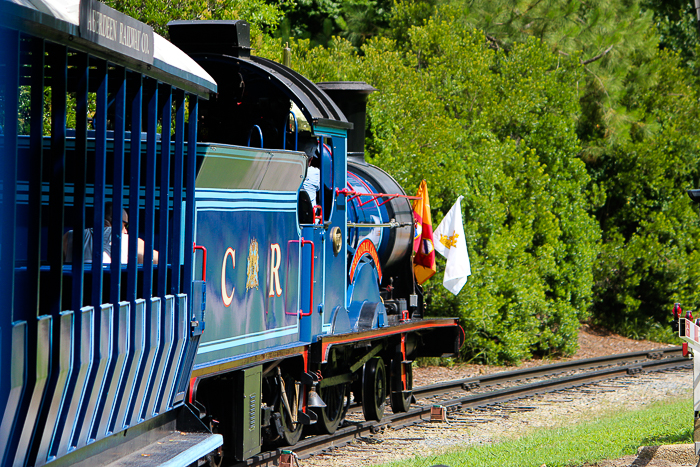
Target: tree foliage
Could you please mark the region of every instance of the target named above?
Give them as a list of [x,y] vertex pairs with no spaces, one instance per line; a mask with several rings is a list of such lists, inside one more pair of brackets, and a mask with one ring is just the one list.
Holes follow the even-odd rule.
[[275,31],[282,18],[281,6],[285,3],[275,4],[267,3],[263,0],[208,0],[204,1],[194,0],[103,0],[107,5],[150,25],[154,28],[155,32],[167,38],[168,34],[166,25],[169,21],[178,20],[221,20],[244,19],[251,24],[251,37],[261,40],[263,33],[270,33]]
[[596,313],[601,321],[630,335],[642,335],[665,321],[672,303],[679,301],[694,309],[698,307],[698,248],[699,228],[697,210],[685,194],[686,189],[699,186],[698,157],[700,149],[693,129],[697,120],[698,93],[690,84],[693,80],[678,66],[679,57],[662,52],[657,59],[659,67],[657,79],[648,86],[629,89],[621,102],[638,115],[629,141],[613,144],[594,162],[590,163],[591,173],[607,194],[607,200],[595,212],[604,233],[605,242],[596,271]]
[[292,39],[308,39],[314,45],[328,46],[333,40],[334,36],[344,37],[350,41],[358,48],[368,39],[383,34],[389,23],[393,2],[389,0],[291,0],[281,6],[285,16],[276,35],[284,41]]
[[700,74],[697,63],[697,59],[700,48],[700,35],[697,22],[696,12],[694,8],[694,2],[683,0],[642,0],[641,4],[647,10],[653,13],[654,24],[659,38],[659,45],[661,49],[674,51],[679,55],[682,65],[691,70],[696,77]]

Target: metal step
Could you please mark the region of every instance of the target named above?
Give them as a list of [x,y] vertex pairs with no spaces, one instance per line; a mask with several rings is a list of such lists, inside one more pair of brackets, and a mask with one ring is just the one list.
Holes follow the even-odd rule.
[[223,443],[223,438],[221,434],[198,433],[188,433],[177,431],[171,431],[165,436],[141,449],[107,465],[111,467],[149,467],[153,466],[170,467],[182,467],[193,463],[219,448]]

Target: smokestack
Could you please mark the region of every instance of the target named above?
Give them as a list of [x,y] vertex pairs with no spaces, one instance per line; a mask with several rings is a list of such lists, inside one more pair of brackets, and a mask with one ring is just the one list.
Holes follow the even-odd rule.
[[317,86],[325,92],[336,104],[347,118],[349,122],[353,123],[353,129],[348,131],[348,158],[358,161],[364,162],[364,150],[366,119],[366,109],[367,99],[370,94],[377,90],[370,85],[364,82],[346,81],[339,81],[335,82],[327,82],[317,83]]

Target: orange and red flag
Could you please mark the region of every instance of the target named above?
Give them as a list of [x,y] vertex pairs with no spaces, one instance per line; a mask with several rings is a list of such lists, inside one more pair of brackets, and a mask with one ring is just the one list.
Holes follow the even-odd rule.
[[413,206],[414,219],[415,223],[414,228],[414,272],[417,283],[422,284],[435,274],[436,270],[435,255],[433,243],[433,234],[429,200],[426,181],[424,179],[420,185],[416,196],[421,198],[414,201]]

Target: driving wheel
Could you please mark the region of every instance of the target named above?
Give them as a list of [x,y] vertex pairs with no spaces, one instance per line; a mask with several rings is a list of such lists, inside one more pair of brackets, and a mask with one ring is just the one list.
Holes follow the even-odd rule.
[[363,376],[363,385],[362,406],[365,420],[380,421],[383,416],[387,394],[386,379],[386,372],[383,360],[379,356],[369,360],[365,365]]
[[[275,407],[276,411],[279,415],[279,420],[276,426],[280,439],[277,444],[293,446],[300,440],[302,434],[303,424],[294,422],[291,416],[296,407],[295,401],[297,400],[296,387],[294,379],[290,377],[284,377],[284,383],[280,388],[280,396],[278,402]],[[283,390],[286,395],[287,405],[284,401]]]

